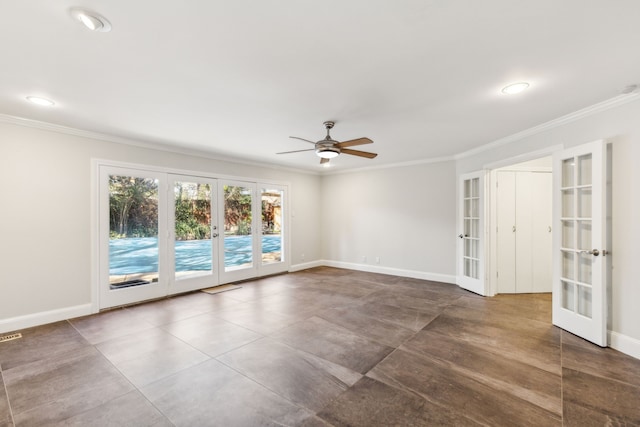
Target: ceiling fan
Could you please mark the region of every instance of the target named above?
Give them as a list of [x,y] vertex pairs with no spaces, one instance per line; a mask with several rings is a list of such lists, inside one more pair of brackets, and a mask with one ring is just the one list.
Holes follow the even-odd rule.
[[319,164],[325,164],[342,153],[371,159],[375,158],[378,154],[362,151],[349,149],[349,147],[373,143],[371,139],[364,137],[341,142],[332,139],[330,135],[330,131],[336,123],[332,121],[325,121],[324,125],[328,133],[325,138],[316,142],[293,136],[289,137],[304,141],[312,144],[316,147],[310,149],[289,151],[276,154],[285,154],[308,151],[314,151],[321,159]]

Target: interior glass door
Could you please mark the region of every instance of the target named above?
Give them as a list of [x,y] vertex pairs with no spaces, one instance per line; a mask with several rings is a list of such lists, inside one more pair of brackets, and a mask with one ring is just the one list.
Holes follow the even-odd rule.
[[166,230],[166,210],[162,204],[163,183],[160,175],[151,172],[128,169],[103,167],[100,171],[101,189],[100,211],[101,219],[100,304],[101,308],[110,307],[163,296],[167,291],[166,264],[162,255],[166,242],[160,238]]
[[216,245],[214,243],[218,235],[218,229],[214,207],[216,182],[211,179],[189,176],[171,175],[170,186],[174,192],[171,200],[170,233],[173,250],[170,255],[170,265],[174,265],[170,293],[175,293],[215,286],[218,282],[217,275]]
[[560,152],[554,156],[554,236],[553,323],[558,326],[599,345],[606,346],[606,265],[608,258],[604,249],[606,228],[606,199],[604,195],[606,184],[605,166],[606,154],[604,142],[598,141]]
[[483,172],[462,175],[460,190],[461,201],[460,228],[458,253],[459,263],[458,285],[463,288],[485,296],[484,276],[483,241],[483,198],[484,194],[483,189],[484,182],[483,177]]

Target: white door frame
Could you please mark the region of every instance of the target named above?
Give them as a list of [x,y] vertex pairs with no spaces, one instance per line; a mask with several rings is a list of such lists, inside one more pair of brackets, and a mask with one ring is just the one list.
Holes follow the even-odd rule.
[[553,146],[490,163],[484,165],[483,168],[488,171],[485,197],[487,208],[487,214],[485,218],[486,229],[490,231],[486,233],[486,241],[487,255],[485,260],[485,264],[487,273],[486,290],[486,296],[495,296],[498,292],[498,284],[496,279],[497,267],[497,245],[495,231],[497,225],[496,216],[497,207],[496,204],[497,199],[496,196],[497,169],[498,169],[544,157],[552,156],[554,152],[564,149],[563,145],[555,145]]

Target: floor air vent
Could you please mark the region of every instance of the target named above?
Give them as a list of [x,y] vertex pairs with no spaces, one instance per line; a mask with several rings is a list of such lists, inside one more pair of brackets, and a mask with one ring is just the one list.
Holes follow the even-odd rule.
[[0,336],[0,343],[17,339],[22,338],[22,334],[20,333],[16,333],[12,334],[3,336]]
[[136,280],[132,280],[116,283],[114,283],[110,285],[111,289],[117,289],[136,286],[150,284],[151,282],[145,280],[139,279],[134,279]]

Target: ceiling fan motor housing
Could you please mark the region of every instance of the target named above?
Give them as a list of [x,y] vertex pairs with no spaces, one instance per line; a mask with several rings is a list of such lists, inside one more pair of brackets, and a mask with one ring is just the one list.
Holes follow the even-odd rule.
[[332,142],[324,143],[326,142],[317,142],[315,152],[319,157],[328,159],[337,157],[341,153],[340,148],[336,147]]

